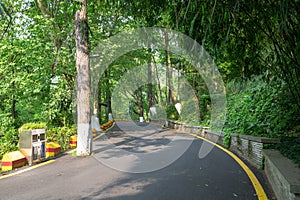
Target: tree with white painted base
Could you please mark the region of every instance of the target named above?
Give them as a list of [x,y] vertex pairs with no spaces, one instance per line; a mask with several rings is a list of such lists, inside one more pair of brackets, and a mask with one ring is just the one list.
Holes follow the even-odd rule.
[[90,106],[91,92],[90,86],[91,84],[90,71],[89,48],[88,20],[87,19],[87,0],[78,0],[81,4],[81,8],[76,12],[75,17],[75,30],[76,52],[76,58],[77,80],[77,155],[80,156],[89,155],[92,150],[92,136],[90,124],[91,124],[91,104]]

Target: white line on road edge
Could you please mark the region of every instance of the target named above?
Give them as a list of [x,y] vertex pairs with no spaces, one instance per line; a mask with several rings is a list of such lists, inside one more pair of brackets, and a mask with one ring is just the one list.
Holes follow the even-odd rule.
[[0,180],[3,179],[19,174],[26,172],[39,167],[55,162],[55,160],[51,160],[44,162],[33,166],[19,171],[12,173],[6,175],[0,176]]

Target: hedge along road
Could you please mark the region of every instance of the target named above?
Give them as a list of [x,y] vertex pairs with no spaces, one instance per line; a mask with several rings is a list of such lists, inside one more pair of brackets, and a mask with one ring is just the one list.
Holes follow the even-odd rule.
[[[253,182],[254,173],[249,177],[249,170],[246,174],[242,161],[238,161],[229,153],[217,147],[213,149],[206,157],[199,159],[199,148],[204,141],[188,134],[176,133],[173,130],[163,130],[158,126],[151,124],[142,123],[138,124],[141,129],[137,130],[137,128],[126,122],[119,122],[104,136],[94,141],[94,155],[87,157],[74,157],[70,155],[64,155],[56,159],[56,161],[44,166],[0,180],[0,199],[106,199],[110,200],[123,199],[152,199],[206,199],[210,200],[215,199],[267,199],[266,195],[259,182]],[[114,154],[116,149],[134,153],[147,152],[152,152],[164,147],[172,140],[187,141],[192,141],[187,149],[179,158],[169,165],[159,170],[143,173],[130,173],[117,170],[118,166],[108,166],[108,162],[103,161],[103,159],[112,160],[123,160],[119,153]],[[133,168],[140,163],[134,161],[123,164],[128,168]],[[174,138],[174,134],[176,134],[180,137]],[[124,165],[119,167],[124,170]]]

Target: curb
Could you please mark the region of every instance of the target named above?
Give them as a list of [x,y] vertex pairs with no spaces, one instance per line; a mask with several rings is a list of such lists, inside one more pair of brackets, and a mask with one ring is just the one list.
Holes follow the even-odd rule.
[[93,137],[93,141],[94,141],[100,138],[106,134],[106,132],[107,132],[113,128],[115,126],[116,122],[115,120],[112,125],[112,126],[105,130],[99,135],[94,138]]
[[233,153],[227,149],[218,144],[215,143],[211,141],[196,134],[180,131],[180,133],[184,133],[195,137],[211,144],[228,154],[231,157],[238,163],[245,172],[249,178],[256,192],[258,199],[259,200],[268,200],[268,198],[262,186],[257,178],[250,168],[237,156]]
[[0,176],[0,180],[3,179],[16,175],[29,171],[42,166],[55,162],[55,160],[49,160],[38,164],[25,169],[20,170],[16,172],[11,173],[6,175]]
[[[20,171],[10,173],[6,175],[0,175],[0,180],[3,179],[26,172],[42,166],[44,166],[51,163],[55,162],[55,158],[50,160],[49,160],[38,164],[33,166],[27,167],[29,168],[18,170]],[[99,135],[94,138],[93,137],[93,142],[94,141],[104,136],[108,130],[109,132],[109,130],[114,127],[116,122],[113,122],[113,125],[104,131]],[[68,154],[73,154],[74,151],[76,151],[76,148],[69,150],[64,153]]]

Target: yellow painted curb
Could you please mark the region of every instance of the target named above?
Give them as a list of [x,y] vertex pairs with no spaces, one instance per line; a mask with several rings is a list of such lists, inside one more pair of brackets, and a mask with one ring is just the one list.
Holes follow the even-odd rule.
[[105,130],[105,132],[106,132],[113,128],[114,127],[116,122],[114,121],[112,125],[112,126]]
[[3,179],[16,175],[26,172],[39,167],[55,162],[55,160],[51,160],[44,162],[30,167],[16,172],[9,174],[1,176],[0,175],[0,180]]
[[93,141],[94,141],[105,135],[105,132],[102,133],[94,138],[93,137]]
[[68,154],[72,154],[75,150],[76,152],[76,148],[74,149],[72,149],[66,152]]
[[105,135],[106,132],[113,128],[116,122],[114,121],[111,127],[110,127],[104,131],[102,131],[104,132],[94,138],[93,137],[93,141],[94,141],[100,138]]
[[[267,196],[262,186],[257,178],[248,166],[237,156],[233,153],[227,149],[218,144],[215,143],[207,139],[202,137],[195,134],[184,132],[184,133],[188,134],[205,141],[217,147],[225,152],[233,158],[243,169],[248,176],[251,181],[254,188],[256,192],[258,199],[259,200],[268,200]],[[182,132],[181,130],[180,132]]]

